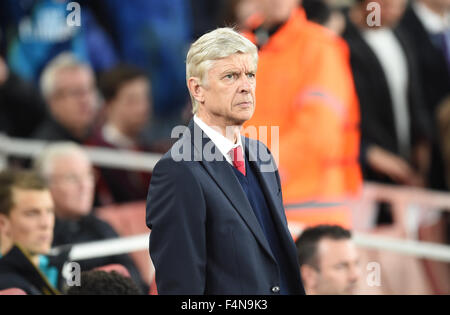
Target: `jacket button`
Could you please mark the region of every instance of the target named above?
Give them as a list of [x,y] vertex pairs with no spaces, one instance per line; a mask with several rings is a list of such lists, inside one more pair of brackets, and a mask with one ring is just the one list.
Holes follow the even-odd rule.
[[279,293],[280,291],[280,287],[278,286],[273,286],[271,289],[272,292],[275,293]]

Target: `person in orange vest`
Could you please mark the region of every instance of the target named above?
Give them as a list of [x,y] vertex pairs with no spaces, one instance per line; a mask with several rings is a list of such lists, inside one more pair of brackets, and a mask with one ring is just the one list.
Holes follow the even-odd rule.
[[[298,0],[260,0],[253,3],[259,9],[257,13],[249,18],[241,32],[260,47],[256,95],[256,110],[251,120],[247,122],[246,127],[256,127],[267,126],[268,134],[266,143],[278,159],[283,191],[284,203],[294,203],[314,200],[319,201],[340,200],[357,196],[362,184],[362,179],[358,160],[360,135],[359,128],[359,105],[349,61],[349,51],[345,42],[326,28],[307,20],[304,10],[298,4]],[[271,137],[271,127],[279,127],[279,139]]]

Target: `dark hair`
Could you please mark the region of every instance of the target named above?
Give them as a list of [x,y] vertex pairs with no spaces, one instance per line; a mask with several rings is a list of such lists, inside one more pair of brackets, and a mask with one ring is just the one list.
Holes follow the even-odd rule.
[[303,0],[302,5],[304,9],[307,16],[308,20],[313,21],[319,24],[325,24],[329,19],[331,15],[332,11],[328,5],[327,3],[322,0]]
[[105,72],[101,74],[99,81],[99,87],[102,94],[106,102],[108,102],[115,98],[124,84],[139,78],[149,79],[145,72],[136,67],[129,65],[124,64],[120,64]]
[[312,266],[318,269],[317,252],[317,246],[319,242],[323,239],[342,240],[351,239],[351,232],[339,226],[335,225],[320,225],[305,229],[304,231],[297,240],[296,243],[300,266],[307,264]]
[[132,279],[124,276],[114,271],[109,272],[98,270],[94,270],[90,271],[82,272],[80,276],[81,286],[73,286],[68,289],[67,295],[142,295],[142,293]]
[[11,210],[14,206],[13,197],[13,188],[23,189],[28,190],[47,190],[48,188],[47,183],[36,173],[32,171],[18,170],[8,170],[0,172],[0,214],[9,215]]

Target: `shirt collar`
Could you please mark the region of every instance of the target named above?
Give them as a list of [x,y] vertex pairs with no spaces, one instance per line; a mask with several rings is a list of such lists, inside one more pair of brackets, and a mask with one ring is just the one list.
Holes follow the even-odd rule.
[[211,140],[230,164],[232,164],[231,156],[229,154],[231,150],[239,146],[241,147],[244,156],[245,156],[245,152],[242,145],[242,140],[240,136],[238,138],[236,143],[234,143],[224,136],[219,132],[204,122],[196,115],[193,117],[194,121],[203,131]]
[[135,141],[130,138],[126,136],[117,128],[113,125],[108,123],[103,126],[102,131],[103,136],[106,141],[118,147],[123,148],[134,148],[136,145]]
[[428,32],[433,34],[445,32],[449,30],[450,26],[450,12],[447,12],[444,17],[443,17],[429,9],[428,7],[419,1],[415,1],[413,4],[414,11]]

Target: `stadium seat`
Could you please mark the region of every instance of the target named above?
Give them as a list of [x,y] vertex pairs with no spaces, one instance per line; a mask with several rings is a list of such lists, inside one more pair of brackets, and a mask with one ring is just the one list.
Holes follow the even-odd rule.
[[10,289],[0,290],[0,295],[27,295],[27,293],[21,289],[17,288],[8,288]]
[[[97,209],[95,213],[98,217],[107,222],[115,229],[120,236],[129,236],[149,233],[149,229],[146,225],[146,216],[145,212],[146,206],[145,201],[136,202],[118,205],[113,205]],[[144,280],[150,285],[153,278],[153,265],[151,262],[149,254],[147,250],[130,253],[130,254],[140,272]]]

